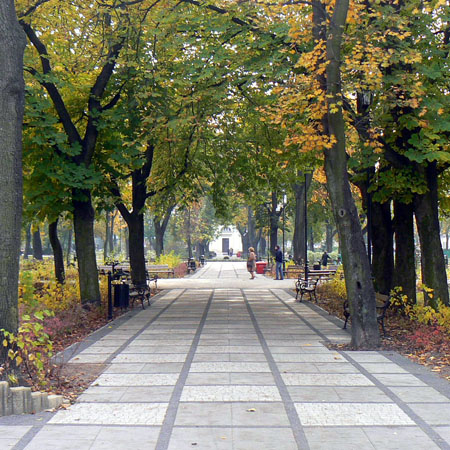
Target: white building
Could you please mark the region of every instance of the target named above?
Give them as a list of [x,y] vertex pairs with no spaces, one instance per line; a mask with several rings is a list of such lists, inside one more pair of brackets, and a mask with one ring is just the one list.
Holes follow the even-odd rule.
[[242,241],[241,236],[236,227],[232,226],[225,226],[220,229],[218,237],[213,241],[209,244],[209,250],[216,253],[218,257],[228,255],[231,248],[233,251],[233,255],[235,255],[239,252],[242,252]]

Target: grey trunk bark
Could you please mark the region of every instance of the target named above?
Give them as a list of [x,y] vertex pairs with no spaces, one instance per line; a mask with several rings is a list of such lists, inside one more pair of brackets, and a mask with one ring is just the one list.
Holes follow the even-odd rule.
[[[23,55],[26,41],[23,33],[17,22],[14,4],[14,0],[1,0],[0,5],[0,136],[0,156],[2,162],[0,166],[0,266],[0,327],[12,332],[16,332],[18,325],[18,286],[22,209],[22,168],[21,164],[22,144],[22,128],[24,104]],[[0,351],[0,364],[2,358]]]
[[33,251],[33,255],[34,259],[39,260],[43,260],[42,242],[41,239],[40,233],[40,229],[39,227],[33,232],[32,236],[32,240],[33,244],[32,243]]
[[25,247],[24,252],[24,259],[28,259],[28,257],[32,254],[31,239],[32,238],[31,233],[31,224],[28,224],[26,227]]
[[[324,87],[328,105],[328,111],[323,120],[324,132],[333,139],[332,148],[324,150],[327,184],[339,237],[343,262],[347,294],[352,320],[352,345],[357,348],[372,348],[379,345],[379,333],[376,313],[375,294],[371,278],[371,272],[364,242],[358,214],[352,195],[348,177],[345,132],[345,123],[341,106],[341,85],[340,62],[342,35],[347,15],[349,4],[348,0],[337,0],[330,23],[330,29],[326,31],[326,78],[324,86],[323,79],[319,77],[319,81]],[[315,26],[321,29],[325,20],[324,15],[324,5],[315,3],[313,10],[314,22]]]
[[[74,192],[72,203],[73,208],[75,243],[79,277],[81,303],[87,305],[91,303],[99,305],[101,301],[96,260],[94,233],[94,210],[92,206],[90,191]],[[77,200],[80,196],[84,196],[84,201]]]
[[440,236],[440,231],[438,211],[438,192],[436,163],[429,163],[425,171],[425,175],[427,183],[428,191],[421,195],[416,195],[414,199],[414,209],[420,241],[422,260],[422,275],[423,283],[429,288],[433,289],[433,296],[428,299],[430,305],[436,309],[438,306],[438,298],[444,305],[449,305],[449,293],[445,268],[445,263]]
[[394,286],[398,286],[402,288],[402,292],[407,296],[411,304],[416,304],[416,280],[415,257],[414,230],[414,212],[412,204],[405,204],[398,201],[394,201],[394,225],[396,250],[395,257]]
[[373,202],[371,207],[372,213],[371,217],[372,231],[373,258],[372,263],[372,272],[374,279],[375,287],[377,292],[388,295],[393,287],[394,262],[393,243],[393,228],[391,214],[390,202],[383,203]]
[[49,238],[53,253],[54,257],[54,263],[55,277],[60,284],[64,283],[65,279],[64,258],[63,254],[63,250],[58,236],[58,232],[57,228],[58,224],[58,218],[55,221],[49,224]]

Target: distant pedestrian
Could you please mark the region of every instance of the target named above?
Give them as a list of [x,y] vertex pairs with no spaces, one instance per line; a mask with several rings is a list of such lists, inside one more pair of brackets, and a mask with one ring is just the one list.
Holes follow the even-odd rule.
[[255,278],[254,271],[255,273],[256,263],[256,255],[253,247],[251,247],[248,249],[249,253],[247,261],[247,269],[248,271],[251,275],[251,279],[253,279]]
[[279,246],[277,244],[275,247],[275,251],[276,271],[276,280],[282,280],[284,279],[283,272],[283,255],[281,250]]
[[322,266],[327,267],[328,262],[331,258],[327,253],[326,251],[325,251],[322,256],[320,261]]

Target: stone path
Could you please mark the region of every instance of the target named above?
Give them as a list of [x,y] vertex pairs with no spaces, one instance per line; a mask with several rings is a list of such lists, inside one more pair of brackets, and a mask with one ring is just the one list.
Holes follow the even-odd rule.
[[[106,369],[72,407],[59,412],[0,418],[0,449],[90,449],[176,450],[183,449],[240,449],[244,450],[334,449],[450,449],[450,384],[392,352],[339,352],[326,349],[325,342],[348,342],[349,336],[341,327],[341,323],[313,305],[296,303],[288,289],[259,287],[262,280],[246,280],[245,265],[237,263],[216,263],[205,266],[203,276],[227,281],[228,287],[195,289],[171,289],[160,294],[150,309],[138,310],[91,336],[84,347],[79,348],[69,363],[91,362],[106,363]],[[193,279],[202,280],[200,272]],[[273,282],[276,287],[284,282]]]

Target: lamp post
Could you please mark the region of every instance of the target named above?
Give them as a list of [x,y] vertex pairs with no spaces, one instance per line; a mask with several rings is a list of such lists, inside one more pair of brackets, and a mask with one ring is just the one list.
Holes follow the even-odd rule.
[[266,247],[267,255],[267,266],[269,266],[270,260],[270,233],[271,215],[270,217],[271,211],[271,203],[269,202],[265,202],[264,205],[266,208],[268,215],[268,224],[267,243]]
[[308,226],[307,217],[307,175],[305,172],[304,177],[304,225],[305,225],[304,229],[305,251],[304,257],[305,265],[305,281],[308,281],[308,267],[307,246],[307,224]]

